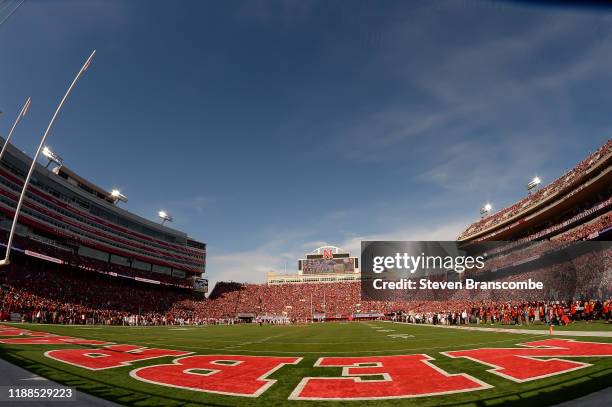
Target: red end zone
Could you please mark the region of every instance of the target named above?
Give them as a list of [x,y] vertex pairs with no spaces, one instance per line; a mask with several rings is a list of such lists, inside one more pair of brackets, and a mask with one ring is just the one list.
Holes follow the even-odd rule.
[[489,372],[516,382],[524,382],[552,376],[584,368],[592,365],[586,363],[561,359],[557,357],[607,357],[612,356],[612,343],[587,342],[564,339],[547,339],[541,341],[537,341],[519,344],[527,348],[485,348],[459,351],[441,352],[443,354],[452,358],[466,358],[493,367]]
[[[101,348],[58,349],[46,352],[45,356],[60,362],[94,371],[128,366],[136,362],[157,358],[182,356],[170,363],[142,367],[129,372],[132,378],[146,383],[195,391],[245,397],[258,397],[277,381],[267,378],[282,366],[299,364],[301,357],[248,356],[244,355],[188,355],[192,352],[144,347],[125,344],[111,344],[102,341],[69,337],[0,326],[0,337],[4,332],[16,337],[1,339],[0,343],[45,345],[50,344],[109,345]],[[405,355],[353,357],[321,357],[313,366],[323,368],[341,368],[341,375],[337,377],[304,377],[288,398],[294,400],[368,400],[424,397],[482,390],[493,386],[465,373],[450,374],[434,365],[430,356],[423,354]],[[560,358],[565,357],[612,357],[612,343],[587,342],[564,339],[547,339],[519,344],[519,348],[485,348],[440,352],[451,358],[465,358],[493,367],[489,372],[516,382],[523,382],[552,376],[584,368],[591,364]]]
[[48,334],[44,336],[27,337],[0,339],[0,343],[9,344],[46,345],[44,344],[67,344],[90,345],[101,345],[108,344],[108,342],[104,341],[77,338],[66,336],[61,336]]
[[[430,363],[431,357],[421,354],[411,355],[360,357],[324,357],[319,359],[314,366],[319,367],[342,367],[342,377],[338,378],[328,377],[312,377],[304,378],[288,398],[295,400],[371,400],[430,396],[480,390],[493,387],[467,374],[450,374]],[[372,379],[363,379],[368,376]]]
[[151,348],[129,345],[109,345],[104,348],[98,349],[65,349],[48,351],[44,355],[52,359],[65,363],[91,370],[101,370],[114,368],[131,365],[131,362],[140,361],[169,356],[184,356],[193,353],[181,351]]
[[0,336],[39,336],[37,337],[46,336],[51,336],[51,334],[42,332],[32,331],[24,329],[11,327],[0,325]]
[[190,356],[174,360],[172,364],[168,364],[149,366],[134,370],[129,374],[135,379],[149,383],[165,386],[197,391],[237,396],[252,397],[258,397],[277,381],[266,378],[285,364],[297,364],[303,358],[232,355],[206,355],[204,356]]
[[104,345],[110,343],[104,341],[85,339],[67,336],[63,336],[45,332],[33,331],[19,328],[15,328],[3,325],[0,325],[0,336],[20,336],[16,338],[4,338],[0,339],[0,343],[6,344],[25,345],[69,344],[88,345]]

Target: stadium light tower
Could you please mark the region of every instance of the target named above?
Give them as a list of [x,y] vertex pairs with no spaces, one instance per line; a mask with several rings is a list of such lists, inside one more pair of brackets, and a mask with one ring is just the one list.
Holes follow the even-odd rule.
[[52,162],[56,163],[59,167],[63,166],[64,162],[62,158],[46,146],[45,146],[42,151],[43,156],[44,156],[48,159],[48,163],[45,167],[47,169]]
[[117,189],[113,189],[110,194],[111,196],[114,200],[114,203],[116,206],[119,201],[125,202],[128,202],[128,198],[118,190]]
[[161,224],[163,225],[166,221],[171,222],[173,222],[173,217],[165,211],[164,210],[160,210],[158,213],[158,216],[161,220],[162,218]]
[[527,189],[531,194],[531,190],[535,188],[539,185],[540,185],[542,181],[541,180],[538,176],[535,176],[527,185]]
[[15,121],[14,122],[8,135],[0,152],[0,160],[1,160],[8,145],[11,139],[13,133],[15,129],[21,120],[27,113],[29,109],[31,103],[31,99],[32,98],[28,97]]
[[93,50],[75,77],[61,100],[52,117],[42,137],[36,152],[33,157],[32,162],[25,180],[23,186],[17,205],[6,248],[5,258],[0,261],[0,266],[8,265],[10,262],[9,258],[15,231],[17,225],[21,207],[28,188],[30,179],[32,175],[39,156],[41,152],[52,127],[62,107],[78,81],[86,70],[87,70],[97,50]]
[[487,202],[480,210],[480,215],[484,217],[486,215],[492,210],[492,206],[491,204]]

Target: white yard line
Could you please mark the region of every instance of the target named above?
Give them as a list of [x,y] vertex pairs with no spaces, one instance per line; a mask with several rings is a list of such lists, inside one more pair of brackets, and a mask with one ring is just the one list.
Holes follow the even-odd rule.
[[270,336],[257,340],[240,343],[239,344],[226,346],[224,349],[231,349],[240,347],[253,344],[258,344],[267,342],[268,340],[283,336],[288,334],[289,333],[284,333],[282,334],[281,334]]
[[[359,351],[355,350],[347,351],[290,351],[268,350],[236,349],[237,351],[251,353],[280,354],[363,354],[392,353],[410,351],[416,351],[421,353],[421,351],[442,349],[447,350],[452,350],[458,348],[489,345],[500,343],[512,342],[516,343],[526,339],[533,339],[540,338],[540,334],[519,339],[515,338],[492,341],[469,343],[458,345],[449,345],[429,347],[416,347],[397,349],[367,350]],[[177,348],[190,350],[191,349],[202,350],[223,351],[229,348],[200,347],[171,344],[155,341],[157,342],[133,342],[133,344],[142,345],[164,346],[170,349]],[[305,345],[305,343],[284,343],[294,345]]]

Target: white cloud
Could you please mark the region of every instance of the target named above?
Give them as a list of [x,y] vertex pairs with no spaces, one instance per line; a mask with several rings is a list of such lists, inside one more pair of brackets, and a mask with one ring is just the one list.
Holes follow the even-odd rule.
[[361,240],[433,240],[454,240],[469,222],[467,220],[430,226],[426,225],[421,225],[411,228],[402,228],[389,232],[373,233],[348,237],[339,242],[315,241],[304,241],[293,235],[267,242],[254,250],[231,252],[218,255],[210,255],[207,259],[207,276],[209,280],[209,286],[211,290],[215,283],[221,281],[231,281],[260,283],[264,282],[268,271],[283,272],[286,264],[288,273],[295,273],[297,269],[297,260],[305,254],[321,246],[330,244],[338,246],[348,251],[355,256],[360,256]]
[[435,225],[419,225],[413,228],[402,228],[394,231],[368,234],[349,238],[339,245],[350,252],[359,255],[361,248],[361,241],[454,241],[460,233],[465,229],[469,222],[470,221],[460,221]]
[[297,269],[297,259],[304,253],[300,251],[300,247],[291,247],[287,244],[280,244],[277,242],[269,242],[252,250],[232,252],[216,255],[209,255],[207,258],[207,276],[209,279],[209,286],[212,288],[216,282],[221,281],[255,282],[260,283],[265,281],[266,273],[270,271],[279,271],[284,270],[285,264],[289,273]]

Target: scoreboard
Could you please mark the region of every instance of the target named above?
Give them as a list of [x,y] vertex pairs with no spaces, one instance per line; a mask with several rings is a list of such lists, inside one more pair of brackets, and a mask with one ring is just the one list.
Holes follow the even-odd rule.
[[357,266],[357,259],[353,257],[344,257],[342,258],[315,258],[299,260],[299,268],[302,272],[302,274],[331,274],[354,273]]
[[208,291],[208,279],[206,278],[194,278],[193,281],[193,290],[205,293],[209,292]]

